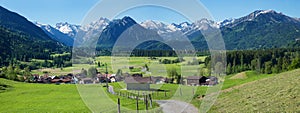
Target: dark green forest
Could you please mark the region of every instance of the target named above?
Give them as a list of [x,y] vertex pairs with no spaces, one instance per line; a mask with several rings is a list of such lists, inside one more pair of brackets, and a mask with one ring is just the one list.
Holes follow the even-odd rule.
[[[33,59],[54,60],[53,65],[61,65],[62,60],[66,60],[70,59],[71,55],[67,56],[70,58],[65,58],[61,56],[57,57],[50,56],[53,54],[59,54],[65,52],[70,51],[70,48],[61,45],[51,40],[40,40],[24,33],[20,31],[13,31],[9,29],[0,26],[0,52],[1,50],[0,59],[0,67],[4,66],[8,66],[10,64],[16,64],[19,62],[28,62],[32,59]],[[31,68],[31,69],[36,68],[33,64]],[[21,66],[22,69],[25,66]],[[45,66],[48,67],[50,66]]]
[[[232,74],[244,71],[251,70],[255,71],[259,73],[264,73],[269,74],[274,73],[278,73],[299,68],[300,68],[300,48],[273,48],[275,49],[257,50],[253,50],[233,51],[227,51],[226,56],[227,59],[226,74]],[[205,59],[205,65],[210,68],[211,57],[210,56]]]

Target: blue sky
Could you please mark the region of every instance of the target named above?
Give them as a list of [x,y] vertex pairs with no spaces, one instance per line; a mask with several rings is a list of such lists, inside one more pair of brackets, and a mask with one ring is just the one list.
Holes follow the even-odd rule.
[[[46,24],[54,25],[59,22],[68,22],[74,24],[80,24],[82,20],[85,16],[100,0],[0,0],[0,5],[14,12],[16,12],[22,15],[31,21],[37,21]],[[214,18],[217,22],[228,18],[236,18],[247,15],[255,10],[262,9],[272,9],[276,11],[281,12],[289,16],[296,17],[300,17],[300,0],[284,0],[286,1],[278,0],[199,0],[204,5]],[[123,16],[127,15],[132,17],[139,22],[146,20],[155,20],[162,21],[168,23],[179,23],[185,21],[187,21],[185,17],[176,12],[164,8],[156,7],[141,7],[126,11],[117,16],[119,19]],[[171,3],[174,0],[170,0]],[[112,9],[115,6],[111,6]],[[195,10],[194,13],[198,13]],[[183,1],[189,1],[185,0]],[[176,4],[176,2],[173,3]]]

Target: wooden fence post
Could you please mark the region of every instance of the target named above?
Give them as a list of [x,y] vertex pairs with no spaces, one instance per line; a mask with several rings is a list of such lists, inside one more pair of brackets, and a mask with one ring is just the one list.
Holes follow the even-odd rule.
[[182,90],[180,86],[180,96],[182,96]]
[[148,110],[148,98],[146,97],[149,97],[145,95],[145,101],[146,109],[146,113]]
[[118,98],[118,113],[121,113],[120,106],[120,98]]
[[144,95],[145,103],[147,102],[147,95],[146,94]]
[[139,113],[139,109],[138,111],[139,108],[138,103],[138,96],[136,96],[136,112]]
[[150,104],[151,109],[152,107],[152,99],[151,94],[149,94]]
[[192,89],[192,93],[194,96],[194,86]]

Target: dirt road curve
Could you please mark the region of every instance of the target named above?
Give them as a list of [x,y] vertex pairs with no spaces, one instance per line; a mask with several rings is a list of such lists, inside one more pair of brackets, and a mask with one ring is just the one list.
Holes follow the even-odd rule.
[[174,100],[158,100],[156,101],[162,108],[164,113],[197,113],[199,112],[197,108],[190,104],[185,102]]

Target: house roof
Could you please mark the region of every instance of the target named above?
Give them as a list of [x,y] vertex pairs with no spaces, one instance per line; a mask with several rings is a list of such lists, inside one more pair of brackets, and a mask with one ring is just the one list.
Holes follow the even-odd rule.
[[150,77],[126,77],[125,79],[125,83],[150,83],[151,81]]
[[100,77],[105,77],[103,78],[108,77],[106,78],[114,77],[117,75],[115,74],[106,74],[108,75],[104,74],[102,75],[97,76]]
[[211,80],[218,80],[218,78],[214,76],[210,76],[206,77],[209,78]]
[[204,76],[188,76],[187,79],[197,79],[198,80],[202,78]]
[[92,81],[92,79],[90,78],[84,78],[80,80],[87,81]]

